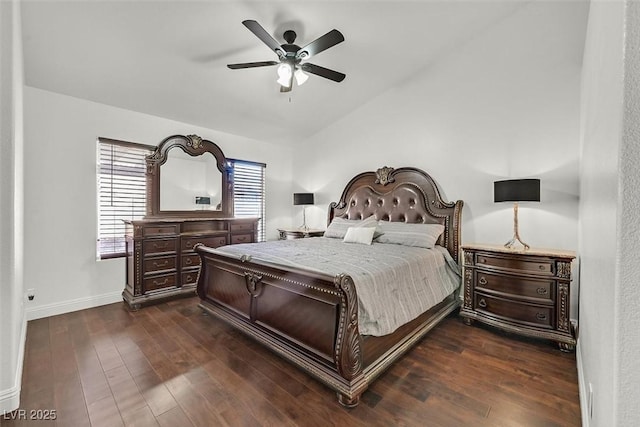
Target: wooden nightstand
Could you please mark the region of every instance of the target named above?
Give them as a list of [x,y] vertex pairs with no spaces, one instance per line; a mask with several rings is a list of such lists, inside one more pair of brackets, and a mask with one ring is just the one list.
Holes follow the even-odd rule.
[[464,300],[460,314],[469,325],[475,320],[507,331],[529,336],[554,340],[562,351],[572,351],[576,343],[570,320],[570,298],[571,264],[575,256],[575,252],[543,249],[513,250],[502,246],[484,245],[463,245],[464,257]]
[[293,229],[278,229],[279,235],[279,240],[289,240],[302,238],[313,237],[320,237],[324,235],[324,230],[314,229],[309,229],[305,230],[298,228]]

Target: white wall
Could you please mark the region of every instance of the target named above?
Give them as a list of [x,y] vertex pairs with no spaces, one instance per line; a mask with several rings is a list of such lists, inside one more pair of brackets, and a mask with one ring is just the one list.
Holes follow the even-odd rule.
[[[580,216],[580,251],[582,258],[580,309],[581,326],[578,347],[578,356],[584,425],[605,427],[640,425],[640,373],[637,360],[640,349],[640,317],[637,310],[640,305],[640,269],[636,259],[640,249],[640,173],[640,150],[638,142],[640,138],[640,5],[633,1],[591,2],[585,51],[583,75]],[[593,409],[588,408],[589,384],[593,390]]]
[[16,409],[19,405],[23,357],[26,334],[26,321],[23,300],[23,131],[23,84],[22,49],[20,23],[20,4],[16,1],[1,1],[0,6],[0,243],[0,414]]
[[617,264],[619,281],[615,294],[616,325],[615,338],[617,351],[614,366],[616,397],[614,411],[616,415],[615,424],[621,426],[640,425],[640,370],[638,360],[640,353],[640,290],[640,266],[636,258],[640,251],[640,3],[636,1],[628,1],[626,5],[625,28],[625,51],[624,110],[619,168],[620,174],[620,200],[618,233],[619,239]]
[[97,204],[96,199],[96,137],[106,137],[155,145],[167,136],[175,134],[197,134],[218,144],[227,157],[267,163],[267,197],[270,201],[266,214],[267,238],[276,238],[278,226],[289,225],[291,184],[291,155],[289,150],[276,145],[91,102],[29,87],[25,87],[25,273],[25,289],[35,289],[35,300],[28,303],[27,312],[30,319],[117,301],[124,287],[125,269],[124,259],[96,261]]
[[[431,67],[417,71],[413,78],[385,93],[304,142],[294,156],[296,190],[316,192],[316,206],[307,210],[308,224],[315,227],[325,225],[327,204],[338,199],[346,182],[357,173],[376,169],[385,165],[393,167],[414,166],[429,172],[443,189],[445,198],[464,201],[462,242],[504,243],[511,238],[513,229],[512,204],[493,204],[493,183],[496,179],[535,177],[541,178],[541,204],[520,204],[520,236],[532,246],[577,250],[580,75],[584,27],[567,30],[568,22],[574,23],[577,15],[586,25],[587,5],[573,2],[532,2],[502,21],[478,33],[434,60]],[[577,286],[573,286],[573,317],[577,317]]]

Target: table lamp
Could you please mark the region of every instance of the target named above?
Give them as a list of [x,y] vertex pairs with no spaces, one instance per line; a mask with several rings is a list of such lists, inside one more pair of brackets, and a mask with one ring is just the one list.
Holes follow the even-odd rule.
[[[314,205],[314,193],[293,193],[293,203],[295,206],[302,205]],[[308,227],[306,223],[306,206],[303,210],[303,224],[299,228],[307,231]]]
[[512,249],[516,241],[520,242],[526,251],[531,247],[522,241],[519,235],[518,226],[518,202],[528,201],[536,202],[540,201],[540,179],[513,179],[511,180],[494,181],[494,202],[514,202],[514,234],[512,239],[507,242],[504,246]]

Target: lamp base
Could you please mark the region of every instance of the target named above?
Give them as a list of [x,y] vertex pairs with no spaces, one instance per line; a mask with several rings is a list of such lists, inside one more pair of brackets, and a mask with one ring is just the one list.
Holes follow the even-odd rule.
[[518,235],[514,235],[512,239],[511,239],[506,243],[503,246],[509,249],[515,249],[515,243],[518,242],[523,245],[525,251],[530,249],[530,246],[522,241],[519,237]]
[[309,228],[306,223],[306,208],[303,208],[303,224],[297,228],[301,230],[302,230],[306,232],[310,229]]
[[504,247],[511,249],[513,249],[516,241],[523,245],[525,251],[531,248],[530,246],[522,241],[519,235],[518,224],[518,205],[517,201],[514,205],[514,234],[512,238],[508,242],[504,244]]

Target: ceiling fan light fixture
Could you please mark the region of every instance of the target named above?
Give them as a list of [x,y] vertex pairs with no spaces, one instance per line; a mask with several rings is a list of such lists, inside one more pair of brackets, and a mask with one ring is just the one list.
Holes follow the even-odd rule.
[[278,77],[277,81],[281,86],[285,87],[289,87],[291,82],[292,70],[291,65],[287,63],[283,63],[279,65],[277,71]]
[[296,69],[295,73],[294,71],[294,76],[299,87],[303,84],[308,80],[309,76],[306,74],[300,69]]

